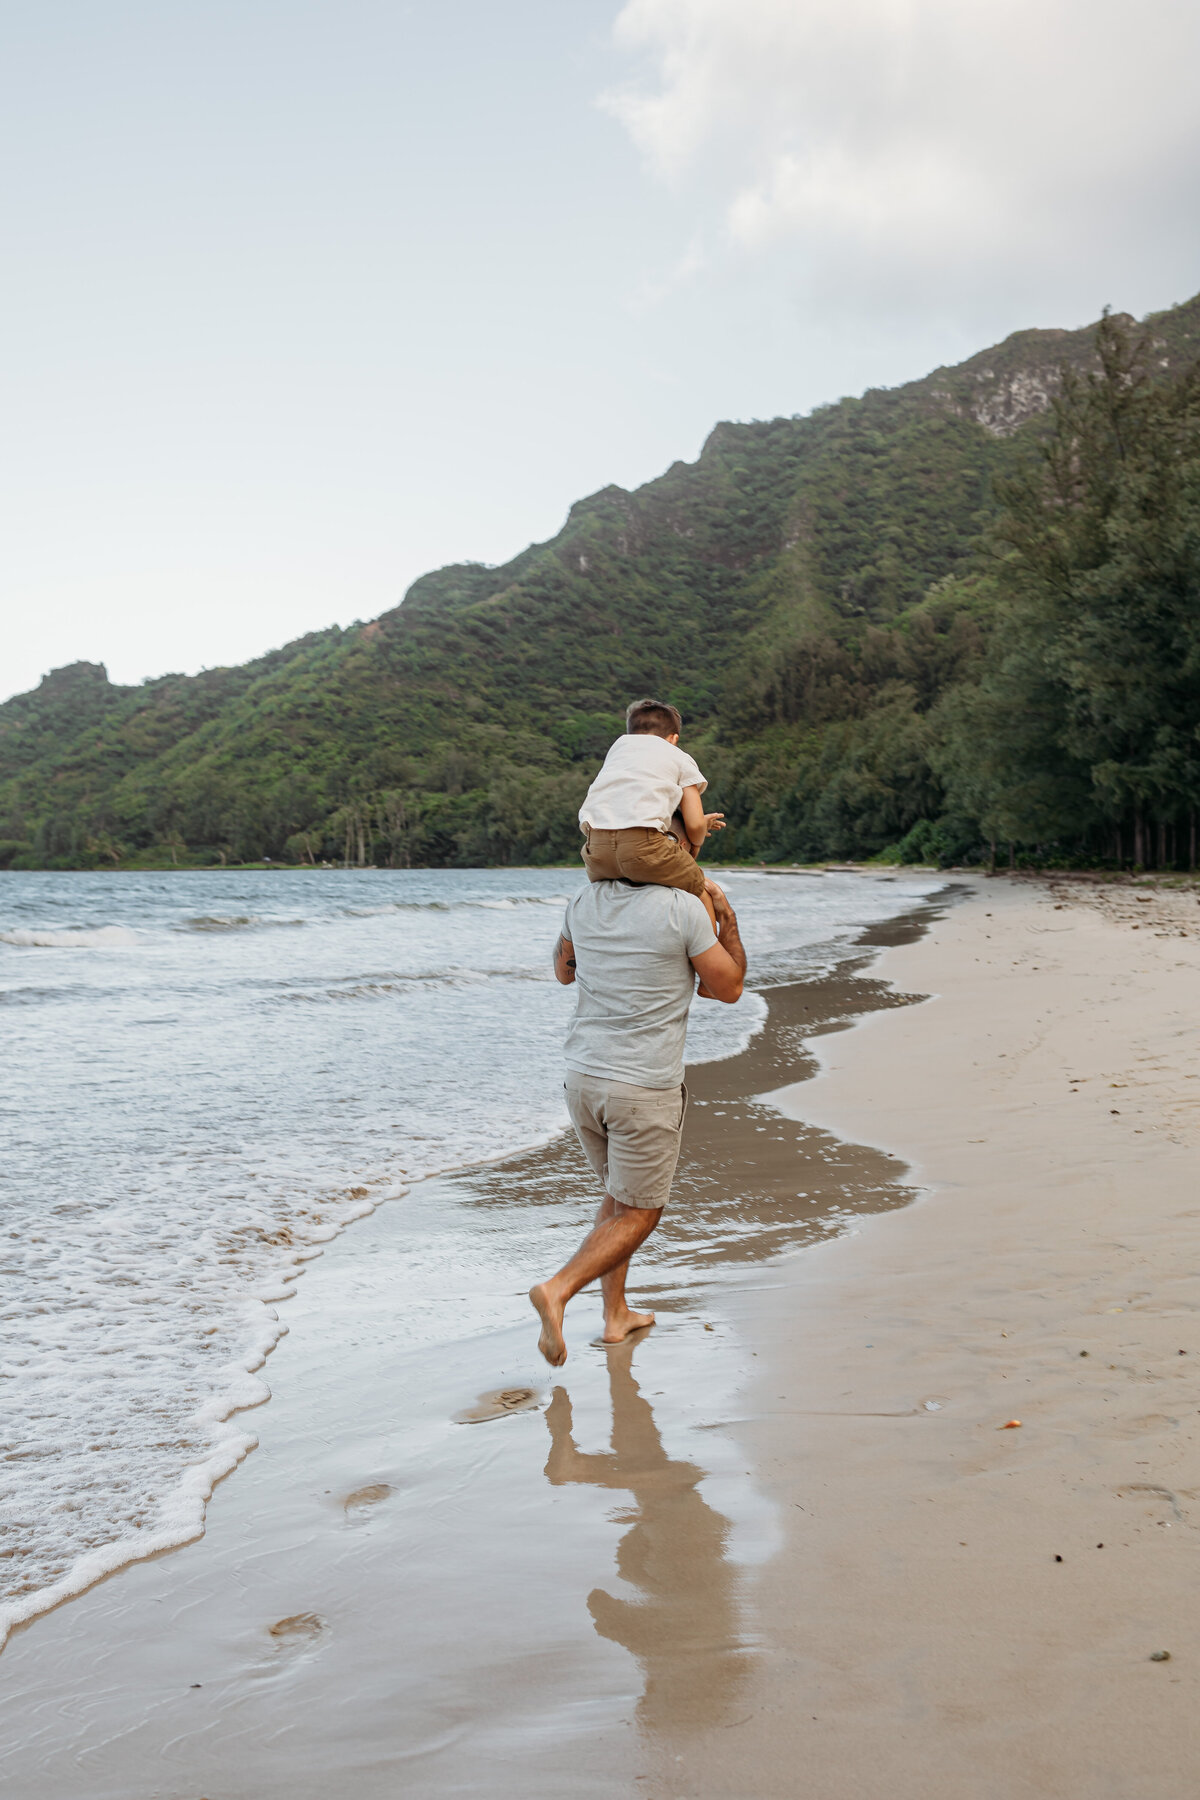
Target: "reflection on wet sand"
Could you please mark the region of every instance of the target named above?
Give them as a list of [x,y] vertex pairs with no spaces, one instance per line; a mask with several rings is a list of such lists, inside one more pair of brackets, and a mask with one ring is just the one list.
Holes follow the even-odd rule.
[[[828,976],[771,990],[766,1025],[737,1058],[688,1067],[689,1112],[677,1178],[661,1227],[640,1251],[635,1266],[636,1289],[647,1303],[666,1310],[682,1310],[687,1292],[701,1287],[721,1269],[765,1260],[820,1236],[852,1215],[906,1205],[913,1197],[896,1163],[880,1151],[842,1143],[825,1132],[783,1117],[761,1096],[815,1071],[811,1039],[847,1027],[866,1013],[911,1003],[913,999],[870,977],[862,960],[848,961]],[[456,1187],[481,1208],[508,1213],[517,1194],[523,1209],[593,1207],[593,1179],[573,1136],[565,1134],[547,1146],[455,1176]]]
[[645,1679],[638,1720],[648,1729],[722,1720],[736,1704],[744,1687],[749,1654],[739,1638],[735,1575],[725,1556],[729,1526],[698,1492],[705,1471],[693,1463],[668,1457],[650,1408],[631,1370],[635,1345],[630,1341],[607,1352],[612,1411],[611,1450],[597,1453],[579,1451],[574,1440],[571,1401],[565,1389],[557,1386],[545,1415],[552,1443],[544,1472],[552,1485],[585,1484],[631,1493],[633,1508],[616,1517],[629,1525],[617,1552],[617,1572],[639,1596],[628,1600],[596,1587],[587,1599],[597,1634],[623,1646],[638,1659]]

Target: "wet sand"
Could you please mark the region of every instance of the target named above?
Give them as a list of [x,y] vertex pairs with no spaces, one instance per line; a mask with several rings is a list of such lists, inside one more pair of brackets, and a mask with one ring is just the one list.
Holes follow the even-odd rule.
[[675,1206],[641,1258],[634,1298],[659,1312],[658,1327],[614,1351],[597,1346],[598,1299],[582,1295],[568,1313],[569,1364],[552,1372],[539,1360],[523,1287],[568,1254],[599,1198],[573,1141],[421,1184],[340,1239],[313,1265],[284,1314],[290,1334],[267,1366],[273,1400],[254,1420],[262,1446],[214,1498],[202,1542],[129,1569],[14,1636],[0,1661],[0,1774],[6,1792],[49,1800],[318,1800],[343,1785],[360,1800],[406,1795],[593,1795],[643,1792],[647,1748],[668,1734],[738,1717],[764,1646],[747,1598],[754,1574],[780,1547],[780,1514],[731,1428],[759,1354],[754,1333],[733,1322],[732,1296],[763,1297],[784,1279],[781,1254],[839,1231],[851,1217],[911,1203],[902,1165],[885,1149],[854,1149],[823,1128],[788,1120],[761,1094],[812,1072],[812,1043],[909,999],[875,978],[868,965],[879,942],[917,935],[936,906],[878,932],[830,978],[772,991],[767,1025],[743,1056],[689,1070],[690,1120]]

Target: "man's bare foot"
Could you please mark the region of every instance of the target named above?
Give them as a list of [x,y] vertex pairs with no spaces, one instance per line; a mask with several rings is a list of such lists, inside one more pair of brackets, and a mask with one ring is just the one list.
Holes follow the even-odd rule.
[[601,1341],[606,1344],[620,1343],[634,1332],[653,1326],[656,1321],[654,1313],[640,1313],[625,1309],[623,1313],[611,1320],[606,1320]]
[[567,1349],[562,1332],[563,1306],[555,1303],[544,1285],[538,1283],[529,1292],[529,1297],[542,1322],[542,1327],[538,1347],[546,1361],[553,1366],[561,1366],[567,1360]]

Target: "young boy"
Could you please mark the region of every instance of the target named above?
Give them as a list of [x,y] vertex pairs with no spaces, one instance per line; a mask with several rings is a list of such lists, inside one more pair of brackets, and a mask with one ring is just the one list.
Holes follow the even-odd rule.
[[[678,748],[682,719],[675,707],[651,698],[631,703],[626,716],[626,735],[612,744],[601,771],[589,789],[578,817],[586,839],[581,855],[590,881],[624,878],[636,882],[681,888],[702,899],[711,915],[704,874],[695,860],[708,833],[724,827],[724,814],[704,812],[700,797],[708,784],[692,757]],[[673,815],[680,811],[690,846],[690,852],[668,834]]]

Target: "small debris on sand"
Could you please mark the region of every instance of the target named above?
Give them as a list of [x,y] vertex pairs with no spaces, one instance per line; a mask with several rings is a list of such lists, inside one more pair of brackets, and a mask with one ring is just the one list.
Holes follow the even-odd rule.
[[515,1387],[482,1394],[474,1404],[455,1415],[455,1422],[462,1423],[484,1422],[507,1416],[513,1413],[536,1408],[541,1405],[542,1396],[537,1389],[530,1387]]

